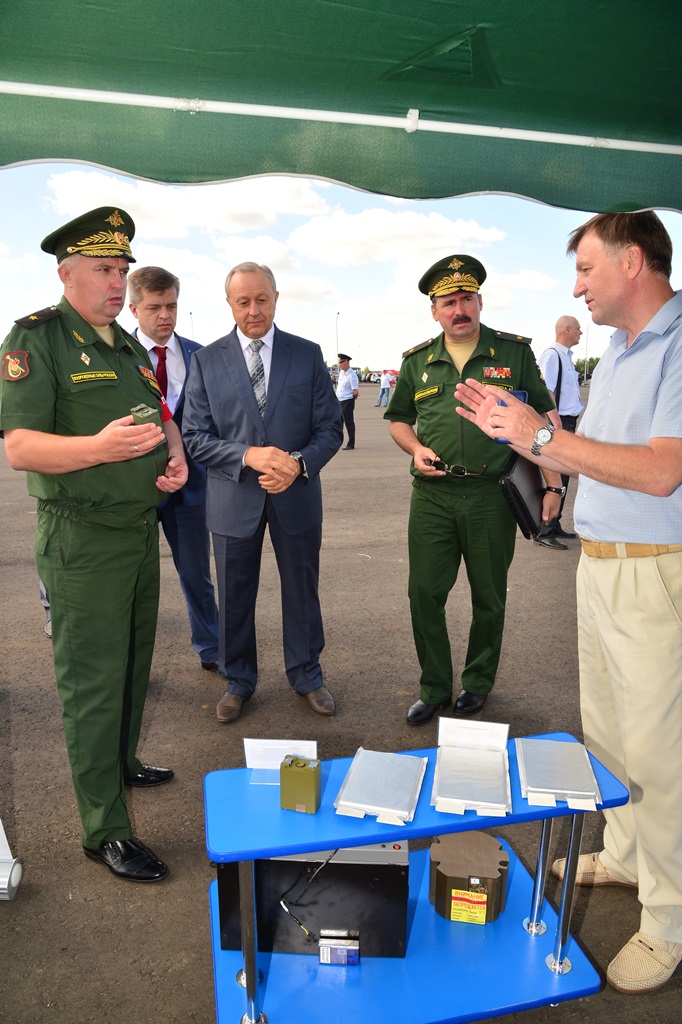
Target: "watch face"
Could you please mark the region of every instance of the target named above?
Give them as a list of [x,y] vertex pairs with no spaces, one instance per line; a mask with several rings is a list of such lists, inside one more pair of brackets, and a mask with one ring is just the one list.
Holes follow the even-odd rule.
[[552,431],[547,427],[539,428],[536,434],[536,439],[539,444],[543,445],[548,443],[552,437]]

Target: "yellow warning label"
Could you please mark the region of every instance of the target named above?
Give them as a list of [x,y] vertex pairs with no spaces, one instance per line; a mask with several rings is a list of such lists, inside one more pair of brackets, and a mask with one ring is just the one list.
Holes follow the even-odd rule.
[[485,924],[487,908],[487,894],[483,892],[472,892],[468,890],[451,889],[451,909],[450,920],[476,924]]

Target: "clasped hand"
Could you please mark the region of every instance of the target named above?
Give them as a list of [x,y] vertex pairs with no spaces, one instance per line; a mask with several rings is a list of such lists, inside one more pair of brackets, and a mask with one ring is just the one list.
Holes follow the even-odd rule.
[[274,446],[263,447],[253,446],[247,449],[244,458],[244,464],[255,470],[259,475],[259,484],[268,494],[277,494],[286,491],[301,473],[300,463],[292,458],[290,454]]

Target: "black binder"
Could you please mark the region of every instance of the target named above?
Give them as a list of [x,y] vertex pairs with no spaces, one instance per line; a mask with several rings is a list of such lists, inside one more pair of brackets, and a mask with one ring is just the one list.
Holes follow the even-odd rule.
[[508,504],[524,536],[528,539],[538,537],[542,524],[542,504],[545,492],[545,483],[539,466],[514,452],[499,478],[499,483]]

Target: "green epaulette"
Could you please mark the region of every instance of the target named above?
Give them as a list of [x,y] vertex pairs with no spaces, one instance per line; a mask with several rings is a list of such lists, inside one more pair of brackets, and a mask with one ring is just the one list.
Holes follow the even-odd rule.
[[416,345],[405,351],[402,355],[403,359],[431,345],[435,339],[430,338],[420,344]]
[[61,315],[60,310],[55,306],[51,306],[24,317],[14,320],[16,324],[25,328],[31,329],[49,320]]
[[532,338],[521,336],[505,332],[494,330],[492,332],[495,337],[500,339],[518,342],[527,344],[531,344]]

